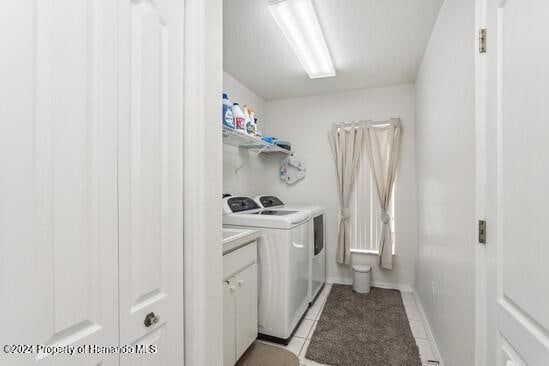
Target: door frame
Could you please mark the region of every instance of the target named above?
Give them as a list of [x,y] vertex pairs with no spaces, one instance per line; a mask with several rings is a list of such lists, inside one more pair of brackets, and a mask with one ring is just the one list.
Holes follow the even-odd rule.
[[222,138],[221,134],[222,54],[223,36],[222,38],[223,5],[222,0],[185,0],[184,11],[184,105],[184,231],[184,299],[185,365],[221,365],[223,349],[222,336],[222,233],[221,199],[222,189]]
[[[487,103],[487,60],[486,53],[479,53],[479,29],[485,28],[487,23],[486,15],[487,9],[487,0],[475,0],[475,27],[474,31],[475,41],[475,118],[476,140],[476,216],[477,220],[486,220],[487,158]],[[487,234],[487,244],[482,244],[475,242],[475,339],[475,366],[486,366],[487,354],[487,300],[487,280],[486,245],[490,245],[490,238]],[[478,227],[475,227],[474,237],[478,236]]]

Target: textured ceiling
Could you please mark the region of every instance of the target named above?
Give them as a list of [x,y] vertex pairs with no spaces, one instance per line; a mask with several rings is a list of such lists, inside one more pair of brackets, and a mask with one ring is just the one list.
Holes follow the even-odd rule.
[[338,74],[333,78],[310,80],[267,9],[267,0],[224,0],[224,70],[267,100],[313,95],[413,82],[439,10],[443,0],[313,0],[324,33]]

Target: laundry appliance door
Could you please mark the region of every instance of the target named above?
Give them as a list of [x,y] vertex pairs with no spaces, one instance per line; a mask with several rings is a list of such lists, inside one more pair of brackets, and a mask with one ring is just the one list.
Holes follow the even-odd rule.
[[319,292],[326,279],[325,248],[325,233],[324,226],[325,215],[319,215],[313,218],[313,245],[310,249],[310,276],[311,280],[309,290],[309,302],[313,301],[315,297]]

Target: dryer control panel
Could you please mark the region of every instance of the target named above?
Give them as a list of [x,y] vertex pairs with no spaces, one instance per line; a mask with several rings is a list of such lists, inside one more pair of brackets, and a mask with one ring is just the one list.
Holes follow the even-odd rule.
[[261,196],[259,199],[263,207],[267,208],[272,207],[281,206],[285,204],[278,198],[274,196]]
[[229,208],[232,213],[253,210],[261,208],[252,198],[246,197],[231,197],[227,199],[227,204]]

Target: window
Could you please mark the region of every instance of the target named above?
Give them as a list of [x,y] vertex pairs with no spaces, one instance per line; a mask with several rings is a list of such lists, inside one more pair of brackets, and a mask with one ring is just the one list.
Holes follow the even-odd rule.
[[[350,208],[351,212],[351,252],[379,254],[379,235],[381,231],[381,226],[380,217],[381,211],[377,194],[377,190],[374,179],[371,173],[368,156],[362,156],[362,161],[358,169],[354,190],[351,200]],[[394,217],[395,209],[395,200],[396,182],[392,192],[389,213],[391,217],[392,247],[392,253],[395,254],[395,221]]]

